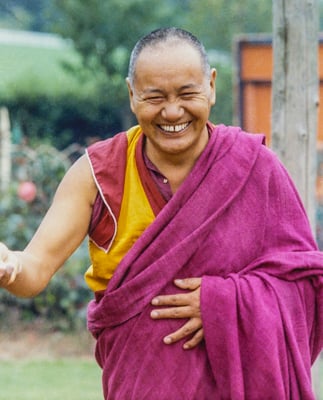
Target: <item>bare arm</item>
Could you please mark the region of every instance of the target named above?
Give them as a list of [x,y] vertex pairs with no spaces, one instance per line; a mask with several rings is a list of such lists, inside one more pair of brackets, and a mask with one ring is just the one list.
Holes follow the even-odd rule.
[[90,221],[93,203],[97,192],[88,161],[84,155],[69,169],[56,191],[53,202],[34,236],[24,251],[20,252],[9,251],[4,245],[0,245],[0,287],[4,287],[9,291],[17,296],[28,297],[34,296],[44,289],[51,278],[67,259],[77,248],[81,244],[87,233]]

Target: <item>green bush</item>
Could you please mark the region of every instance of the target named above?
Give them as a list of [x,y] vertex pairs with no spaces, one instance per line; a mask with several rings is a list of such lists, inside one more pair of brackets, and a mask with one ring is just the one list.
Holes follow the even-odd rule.
[[84,267],[88,266],[85,243],[66,264],[52,279],[48,286],[42,293],[35,297],[30,299],[18,298],[3,290],[0,293],[0,323],[9,326],[13,323],[27,321],[31,322],[37,319],[41,320],[52,329],[56,329],[64,331],[77,330],[85,325],[87,305],[92,296],[91,292],[86,285],[83,276]]
[[31,145],[44,141],[59,149],[63,149],[69,145],[76,142],[85,145],[87,141],[93,137],[108,137],[120,130],[120,123],[119,114],[106,102],[102,101],[102,96],[100,97],[99,93],[85,97],[72,93],[63,93],[54,96],[50,94],[38,93],[28,93],[20,90],[18,93],[5,97],[0,97],[0,103],[8,108],[14,132],[18,127],[21,136],[25,137]]
[[[59,182],[62,178],[71,163],[68,157],[51,146],[45,145],[40,145],[35,149],[22,145],[15,145],[11,154],[12,176],[11,183],[5,192],[1,194],[0,213],[0,240],[6,242],[10,247],[21,248],[25,246],[38,226],[41,220],[48,208]],[[36,197],[33,201],[27,202],[21,199],[18,195],[18,189],[21,182],[33,182],[37,189]]]
[[[71,157],[76,158],[82,150],[77,145],[60,152],[49,145],[41,145],[34,149],[21,145],[14,147],[12,154],[12,170],[13,177],[12,182],[6,191],[1,195],[0,210],[0,240],[8,245],[12,249],[23,249],[31,238],[37,228],[49,206],[57,186],[71,163]],[[32,299],[20,299],[13,296],[4,290],[0,290],[0,318],[10,319],[9,312],[18,313],[20,319],[32,320],[38,316],[51,321],[52,326],[61,329],[73,329],[84,323],[86,305],[91,295],[90,291],[84,283],[83,274],[89,263],[86,242],[79,249],[56,275],[45,290],[38,296]],[[36,185],[37,191],[35,199],[29,203],[18,197],[19,183],[29,181]]]

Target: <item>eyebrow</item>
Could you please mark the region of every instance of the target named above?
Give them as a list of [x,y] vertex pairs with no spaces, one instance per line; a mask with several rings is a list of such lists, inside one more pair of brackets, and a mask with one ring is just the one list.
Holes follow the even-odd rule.
[[144,89],[142,92],[142,94],[151,94],[156,93],[160,94],[161,93],[162,95],[163,91],[161,89],[153,88],[147,88],[149,89]]
[[193,84],[182,85],[184,86],[180,87],[180,91],[183,90],[189,89],[193,89],[200,88],[200,85],[192,83]]

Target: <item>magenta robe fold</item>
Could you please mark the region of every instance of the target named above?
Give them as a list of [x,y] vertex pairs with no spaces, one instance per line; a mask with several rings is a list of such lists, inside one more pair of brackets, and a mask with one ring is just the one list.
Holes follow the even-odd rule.
[[[302,204],[288,175],[273,153],[262,144],[263,136],[246,134],[239,129],[221,125],[214,128],[207,146],[188,177],[173,197],[134,245],[119,265],[104,294],[88,305],[88,327],[97,339],[96,357],[103,370],[104,399],[161,400],[207,400],[211,399],[244,400],[286,399],[301,400],[314,399],[311,385],[310,368],[323,346],[323,255],[317,248]],[[186,277],[202,277],[201,296],[201,310],[205,339],[197,348],[188,351],[182,349],[183,342],[166,346],[161,339],[184,324],[183,320],[151,320],[151,298],[159,294],[178,293],[172,280]]]

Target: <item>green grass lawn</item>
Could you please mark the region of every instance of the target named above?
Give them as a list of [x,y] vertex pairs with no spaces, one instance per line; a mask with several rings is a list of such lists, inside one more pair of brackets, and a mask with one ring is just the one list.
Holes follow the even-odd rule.
[[31,47],[20,45],[8,45],[0,43],[0,89],[3,91],[10,91],[19,86],[27,86],[25,85],[40,87],[44,89],[44,91],[54,93],[61,92],[68,87],[76,87],[77,82],[72,80],[71,75],[62,67],[62,63],[76,63],[80,66],[80,60],[76,54],[70,47],[55,48]]
[[101,385],[101,371],[94,360],[74,359],[63,359],[57,360],[9,361],[0,361],[0,399],[3,400],[103,400]]
[[[25,361],[0,361],[0,400],[102,400],[103,398],[101,387],[101,371],[94,361],[81,359],[68,359],[45,361],[41,360]],[[319,382],[319,394],[317,394],[317,400],[323,400],[323,382]],[[323,360],[320,360],[320,366],[319,377],[323,377]]]

